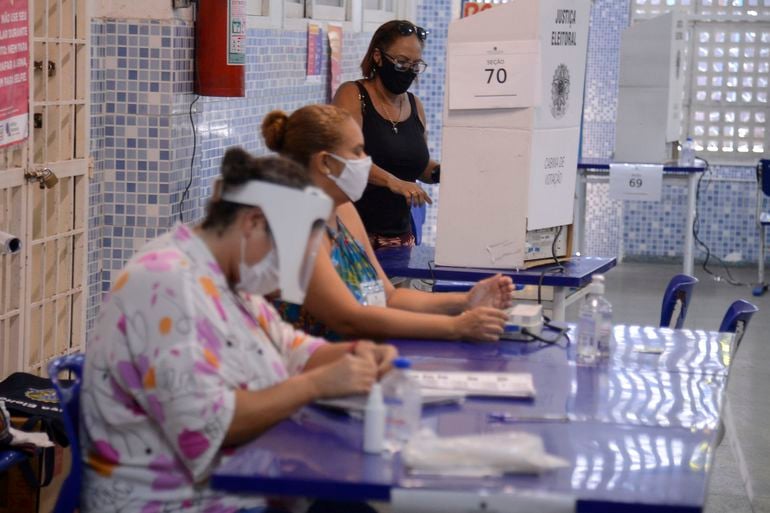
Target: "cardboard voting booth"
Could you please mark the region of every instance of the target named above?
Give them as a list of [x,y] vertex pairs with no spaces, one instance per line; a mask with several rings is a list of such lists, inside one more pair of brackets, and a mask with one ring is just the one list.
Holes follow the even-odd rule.
[[590,0],[513,0],[469,17],[456,20],[450,24],[447,47],[448,67],[445,85],[445,110],[443,118],[442,171],[438,217],[436,255],[436,264],[489,268],[516,268],[551,255],[551,243],[559,227],[563,227],[557,243],[557,254],[566,255],[573,212],[589,20]]
[[685,87],[687,24],[683,13],[669,13],[652,19],[641,21],[626,29],[622,34],[619,85],[618,112],[616,129],[615,162],[665,162],[679,155],[674,143],[680,140],[684,111],[683,102]]

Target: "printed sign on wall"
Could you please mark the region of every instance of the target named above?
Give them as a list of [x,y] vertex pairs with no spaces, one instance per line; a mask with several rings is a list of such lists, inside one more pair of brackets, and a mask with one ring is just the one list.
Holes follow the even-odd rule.
[[462,17],[470,16],[479,12],[492,8],[495,4],[483,2],[464,1],[462,8]]
[[449,109],[486,109],[530,107],[539,104],[539,43],[535,41],[502,41],[490,42],[449,43],[448,47]]
[[330,90],[329,98],[333,99],[336,92],[342,83],[342,57],[343,31],[342,27],[338,25],[328,25],[328,38],[330,50],[330,80],[329,84]]
[[247,26],[246,11],[246,0],[228,0],[228,46],[227,65],[245,65],[246,55],[246,30]]
[[29,94],[29,57],[28,0],[0,0],[0,148],[26,140],[28,134]]
[[611,199],[618,200],[653,201],[660,201],[662,194],[663,165],[615,164],[610,164],[609,195]]
[[322,30],[319,24],[309,23],[307,29],[307,62],[306,77],[309,82],[321,82],[322,58],[323,51],[322,44]]

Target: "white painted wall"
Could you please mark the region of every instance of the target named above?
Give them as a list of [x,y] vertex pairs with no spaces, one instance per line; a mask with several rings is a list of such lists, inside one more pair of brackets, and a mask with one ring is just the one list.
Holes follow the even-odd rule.
[[99,0],[92,1],[91,12],[93,17],[98,18],[139,19],[169,20],[180,19],[189,21],[192,20],[192,8],[172,9],[172,0]]

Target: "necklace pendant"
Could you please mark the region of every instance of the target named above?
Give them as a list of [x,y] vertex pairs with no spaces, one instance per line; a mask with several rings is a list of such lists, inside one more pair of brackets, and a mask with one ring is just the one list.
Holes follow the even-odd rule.
[[398,129],[394,124],[392,128],[394,134],[398,134]]

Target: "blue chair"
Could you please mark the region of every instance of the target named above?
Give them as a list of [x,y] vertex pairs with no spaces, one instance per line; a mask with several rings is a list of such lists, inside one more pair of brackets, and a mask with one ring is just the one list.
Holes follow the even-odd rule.
[[660,323],[660,327],[665,328],[669,328],[681,329],[684,322],[694,286],[698,281],[695,277],[684,274],[678,274],[671,279],[664,294],[662,303]]
[[[63,413],[63,419],[72,454],[72,464],[70,472],[63,485],[53,513],[72,513],[79,508],[79,504],[82,474],[79,438],[80,388],[82,381],[85,354],[74,354],[57,358],[49,363],[48,370],[49,376],[56,391]],[[59,378],[60,373],[68,371],[72,373],[72,384],[65,389],[60,383]]]
[[415,238],[415,244],[420,245],[422,241],[422,229],[425,222],[427,209],[426,205],[425,204],[417,206],[411,208],[411,228]]
[[744,300],[736,300],[729,307],[723,319],[719,329],[720,332],[727,332],[735,334],[735,339],[733,345],[733,355],[737,351],[750,321],[752,317],[759,309],[756,305]]

